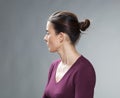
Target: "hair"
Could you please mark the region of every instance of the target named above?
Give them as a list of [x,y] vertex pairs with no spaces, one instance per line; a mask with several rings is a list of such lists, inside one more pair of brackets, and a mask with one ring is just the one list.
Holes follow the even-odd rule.
[[89,27],[90,23],[89,19],[85,19],[84,21],[80,22],[78,20],[77,16],[74,14],[70,12],[66,11],[59,11],[54,13],[49,17],[48,21],[50,21],[53,25],[57,35],[58,34],[61,32],[65,33],[69,36],[70,40],[73,45],[76,44],[76,43],[80,37],[81,33],[81,31],[84,31]]

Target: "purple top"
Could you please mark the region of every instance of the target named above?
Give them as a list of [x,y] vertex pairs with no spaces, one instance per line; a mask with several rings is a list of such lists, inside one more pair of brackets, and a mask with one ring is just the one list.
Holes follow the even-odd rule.
[[81,56],[80,56],[70,69],[69,69],[59,82],[56,82],[56,81],[55,77],[57,68],[61,60],[58,60],[52,63],[49,71],[48,82],[45,89],[44,94],[42,98],[93,98],[94,94],[94,90],[96,78],[94,69],[92,65],[85,57]]

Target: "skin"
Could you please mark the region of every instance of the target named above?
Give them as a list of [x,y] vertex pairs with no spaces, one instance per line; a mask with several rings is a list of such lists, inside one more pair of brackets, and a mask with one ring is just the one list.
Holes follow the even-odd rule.
[[80,52],[79,54],[75,47],[75,45],[72,45],[68,35],[66,33],[62,32],[61,32],[58,34],[55,33],[55,30],[52,23],[48,21],[46,26],[46,30],[47,34],[45,35],[44,40],[46,41],[48,48],[49,51],[52,52],[57,52],[59,55],[61,59],[61,61],[59,65],[58,66],[56,73],[56,82],[59,82],[65,74],[75,62],[81,55]]

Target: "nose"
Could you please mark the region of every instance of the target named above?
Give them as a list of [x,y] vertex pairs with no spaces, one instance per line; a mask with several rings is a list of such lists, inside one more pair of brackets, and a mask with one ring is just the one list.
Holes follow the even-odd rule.
[[43,40],[47,42],[47,35],[45,35],[43,39]]

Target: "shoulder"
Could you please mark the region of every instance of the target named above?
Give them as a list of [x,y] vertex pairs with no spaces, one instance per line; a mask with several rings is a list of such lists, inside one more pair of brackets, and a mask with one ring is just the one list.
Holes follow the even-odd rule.
[[82,76],[88,76],[90,78],[91,77],[95,78],[96,76],[94,68],[92,64],[88,59],[83,56],[81,56],[76,63],[77,67],[76,65],[76,72],[78,76],[84,75]]
[[96,78],[96,76],[94,68],[92,64],[88,59],[83,56],[82,56],[78,59],[77,63],[78,65],[77,66],[77,70],[76,74],[77,78],[80,77],[84,78],[83,81],[86,77],[87,80],[95,82]]
[[89,69],[94,70],[92,63],[85,57],[82,55],[78,60],[76,63],[78,65],[78,69],[86,70],[84,69],[88,70],[87,69],[91,70]]
[[60,59],[56,59],[58,60],[54,60],[51,64],[50,69],[51,70],[59,64],[61,60]]
[[51,66],[57,66],[60,62],[62,60],[58,59],[56,60],[54,60],[51,64]]

